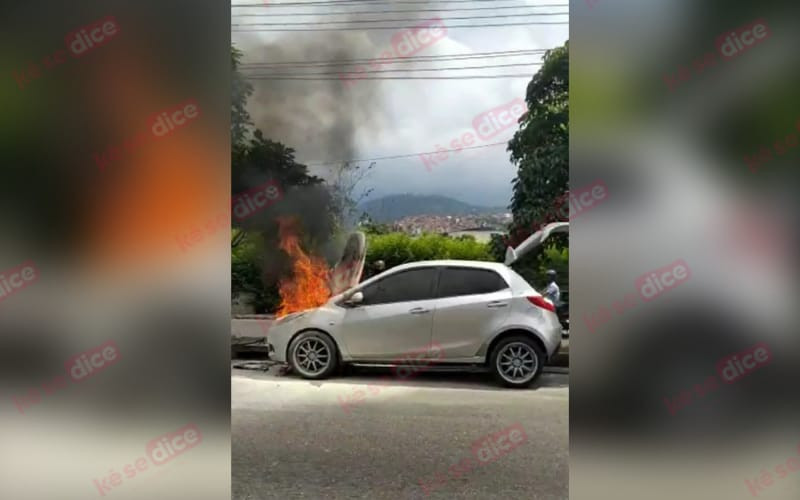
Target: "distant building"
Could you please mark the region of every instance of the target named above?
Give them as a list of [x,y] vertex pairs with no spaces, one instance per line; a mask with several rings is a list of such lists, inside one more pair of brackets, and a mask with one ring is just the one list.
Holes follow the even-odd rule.
[[461,234],[471,234],[480,240],[488,240],[492,233],[503,234],[512,214],[504,213],[499,214],[461,215],[457,216],[449,215],[421,215],[405,217],[395,222],[394,226],[400,231],[413,235],[418,235],[423,233],[446,234],[454,235]]

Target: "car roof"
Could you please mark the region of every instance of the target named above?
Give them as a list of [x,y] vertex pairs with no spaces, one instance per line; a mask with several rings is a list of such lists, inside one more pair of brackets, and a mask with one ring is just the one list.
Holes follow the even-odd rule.
[[509,269],[505,264],[496,262],[469,260],[458,260],[452,259],[450,260],[436,260],[420,261],[403,264],[394,267],[389,270],[394,271],[410,269],[421,267],[449,266],[456,267],[469,267],[479,269],[491,269],[497,271],[506,271]]
[[499,273],[502,276],[511,284],[512,289],[516,291],[523,290],[532,290],[531,286],[511,268],[502,263],[495,262],[468,260],[430,260],[407,263],[395,266],[358,284],[349,290],[360,289],[372,283],[399,272],[418,268],[433,267],[444,267],[448,266],[492,270]]

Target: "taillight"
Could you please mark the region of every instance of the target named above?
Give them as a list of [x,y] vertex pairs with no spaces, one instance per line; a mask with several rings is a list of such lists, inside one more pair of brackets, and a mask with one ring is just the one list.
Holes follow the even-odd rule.
[[541,296],[528,296],[526,299],[534,305],[552,312],[555,312],[555,306],[547,299]]

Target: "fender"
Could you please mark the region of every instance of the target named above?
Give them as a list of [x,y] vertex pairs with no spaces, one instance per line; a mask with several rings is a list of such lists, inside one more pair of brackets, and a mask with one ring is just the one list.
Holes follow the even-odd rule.
[[[537,331],[526,326],[515,326],[511,327],[506,327],[502,330],[494,334],[485,340],[481,345],[476,354],[478,356],[486,359],[489,346],[498,338],[502,335],[512,332],[525,332],[532,335],[538,339],[545,348],[545,352],[548,358],[552,355],[547,341],[544,335]],[[558,347],[557,345],[555,349],[557,351]]]

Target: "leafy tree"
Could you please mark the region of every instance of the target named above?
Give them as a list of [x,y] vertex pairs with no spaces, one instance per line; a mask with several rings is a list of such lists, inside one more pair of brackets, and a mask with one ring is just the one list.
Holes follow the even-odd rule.
[[508,150],[511,154],[511,159],[519,168],[517,176],[513,182],[513,194],[511,208],[514,219],[512,229],[530,227],[537,223],[541,224],[551,210],[556,199],[567,191],[569,178],[568,134],[569,110],[569,59],[567,42],[564,46],[546,52],[542,66],[527,87],[526,98],[528,111],[520,120],[520,127],[509,143]]
[[382,235],[391,233],[393,230],[391,225],[387,224],[382,224],[374,222],[373,220],[367,212],[362,212],[359,218],[358,225],[358,229],[368,235],[372,234],[375,235]]
[[351,227],[356,223],[364,220],[364,216],[369,217],[366,213],[359,214],[358,204],[372,192],[373,188],[365,189],[355,195],[358,184],[367,177],[375,166],[375,162],[371,162],[365,169],[356,163],[344,162],[333,174],[333,178],[330,183],[330,190],[333,200],[336,228],[342,230]]
[[301,221],[304,248],[316,253],[330,234],[334,225],[333,202],[331,194],[321,178],[310,174],[306,165],[296,162],[294,149],[264,137],[262,132],[254,126],[247,110],[247,101],[253,92],[253,87],[238,70],[242,52],[232,46],[231,59],[233,77],[231,111],[231,184],[232,196],[270,181],[275,181],[280,188],[281,198],[274,204],[240,221],[234,218],[232,222],[232,286],[233,292],[248,291],[257,292],[256,304],[268,309],[276,303],[277,283],[290,268],[287,256],[278,249],[278,218],[282,216],[298,216]]
[[[277,182],[284,192],[295,186],[310,186],[322,184],[323,180],[308,173],[308,167],[295,161],[295,150],[280,143],[264,137],[262,132],[253,126],[250,116],[246,109],[247,101],[253,92],[253,87],[238,70],[242,53],[232,46],[231,55],[233,77],[231,109],[232,177],[232,195],[236,194],[271,179]],[[245,223],[236,227],[248,227]]]
[[253,304],[257,311],[274,310],[279,306],[279,297],[276,282],[264,283],[263,273],[261,264],[261,257],[263,253],[263,241],[259,233],[239,231],[238,235],[242,235],[236,247],[232,249],[231,262],[231,286],[234,293],[246,292],[253,294],[254,299]]
[[243,53],[235,47],[231,47],[232,83],[231,118],[231,143],[234,156],[241,153],[244,147],[245,141],[248,131],[252,124],[249,114],[246,108],[247,101],[253,92],[253,87],[238,70]]
[[[518,243],[545,223],[551,222],[554,205],[561,201],[569,186],[569,107],[569,64],[568,41],[563,46],[546,52],[542,66],[528,85],[526,93],[528,112],[519,119],[520,127],[509,143],[508,150],[511,154],[511,159],[519,168],[513,183],[512,209],[513,221],[509,228],[512,244]],[[556,263],[566,271],[566,267],[563,263],[564,247],[568,246],[568,238],[564,235],[553,235],[546,246],[524,257],[515,267],[519,272],[533,283],[539,283],[543,266]],[[508,240],[495,236],[490,243],[491,252],[497,260],[503,260]]]

